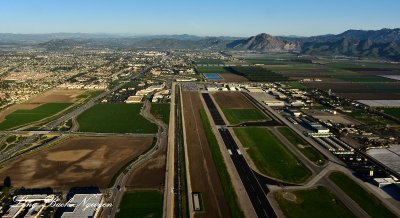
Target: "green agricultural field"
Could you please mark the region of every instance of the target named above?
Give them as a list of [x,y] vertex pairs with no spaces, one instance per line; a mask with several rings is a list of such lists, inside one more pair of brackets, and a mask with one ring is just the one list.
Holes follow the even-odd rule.
[[169,124],[170,106],[170,104],[166,103],[152,103],[151,106],[151,112],[156,118],[161,119],[164,123]]
[[326,161],[325,157],[298,135],[290,129],[287,127],[278,127],[278,131],[288,139],[291,143],[297,147],[299,151],[311,161],[318,165],[324,165]]
[[119,209],[118,213],[116,215],[117,218],[140,218],[149,217],[153,218],[162,217],[163,211],[163,193],[157,190],[140,190],[136,191],[127,191],[123,196]]
[[262,67],[254,66],[237,66],[235,67],[228,67],[226,68],[229,72],[246,77],[248,79],[251,81],[258,82],[270,82],[285,81],[289,80],[288,78],[269,70]]
[[380,109],[384,111],[383,112],[387,114],[400,119],[400,108],[384,108]]
[[264,174],[288,182],[297,183],[301,183],[311,176],[311,171],[298,160],[285,146],[281,141],[266,128],[252,127],[248,127],[244,128],[234,128],[235,133],[243,145],[258,169]]
[[372,194],[367,191],[346,175],[340,172],[334,172],[330,174],[329,178],[338,186],[362,208],[372,217],[376,218],[380,217],[385,218],[396,217],[396,215],[386,208],[380,200]]
[[157,126],[144,118],[144,117],[140,115],[140,111],[143,105],[143,104],[108,104],[98,104],[90,108],[84,112],[79,116],[77,120],[79,124],[80,129],[79,130],[83,132],[117,133],[157,133]]
[[30,123],[36,122],[55,115],[66,109],[72,105],[72,103],[47,103],[30,110],[17,110],[10,114],[5,117],[5,120],[0,123],[0,130],[3,130],[13,128],[20,126],[26,125]]
[[252,109],[223,109],[223,112],[230,124],[234,125],[250,121],[260,121],[269,119],[259,110],[254,108]]
[[275,192],[275,198],[286,217],[291,218],[299,217],[316,218],[324,217],[325,218],[338,218],[336,217],[346,218],[355,217],[347,207],[334,195],[330,191],[323,187],[318,187],[318,188],[307,190],[296,191],[284,194],[283,192]]
[[233,218],[234,217],[244,217],[243,211],[241,210],[232,184],[231,179],[228,173],[223,157],[216,138],[213,132],[209,120],[203,108],[200,112],[201,117],[205,130],[205,131],[212,155],[215,165],[217,169],[220,180],[223,187],[224,194],[229,206]]

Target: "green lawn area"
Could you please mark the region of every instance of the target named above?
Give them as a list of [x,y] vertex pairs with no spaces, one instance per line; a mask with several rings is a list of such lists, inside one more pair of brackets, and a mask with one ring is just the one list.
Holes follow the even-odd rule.
[[223,109],[223,112],[226,118],[228,119],[229,123],[233,125],[238,124],[245,122],[252,121],[258,121],[265,120],[269,119],[259,110],[254,108],[252,109]]
[[311,171],[298,160],[286,147],[281,141],[266,128],[252,127],[248,127],[244,128],[234,128],[235,133],[243,145],[258,169],[263,173],[269,176],[285,181],[295,183],[300,183],[305,181],[311,175]]
[[310,145],[303,139],[293,131],[287,127],[278,127],[278,131],[288,139],[291,143],[297,147],[299,151],[311,161],[318,165],[323,165],[326,161],[325,157],[321,154],[313,147]]
[[400,119],[400,108],[382,108],[380,109],[384,111],[383,112],[387,114]]
[[83,132],[90,132],[113,133],[157,133],[157,126],[144,118],[144,117],[140,115],[140,111],[143,104],[113,104],[107,103],[105,104],[99,104],[95,105],[84,112],[79,116],[77,120],[79,124],[80,129],[79,130]]
[[117,218],[153,218],[162,217],[163,211],[163,193],[159,191],[155,190],[141,190],[139,191],[129,191],[125,192],[119,207],[119,211],[116,215]]
[[293,217],[321,218],[319,217],[330,218],[336,218],[355,217],[351,212],[337,197],[333,195],[330,191],[323,187],[319,187],[314,189],[309,190],[305,190],[290,192],[296,196],[295,200],[289,200],[284,197],[282,192],[275,192],[275,198],[279,205],[285,216],[289,218]]
[[346,175],[340,172],[334,172],[330,174],[329,178],[338,186],[362,208],[372,217],[375,218],[381,217],[383,218],[396,217],[396,215],[386,208],[380,200],[372,194],[367,191]]
[[34,122],[39,121],[52,116],[64,110],[73,104],[71,103],[47,103],[39,106],[33,109],[29,110],[17,110],[6,116],[4,121],[0,123],[0,130],[3,130],[12,128],[28,124]]
[[231,179],[228,173],[224,160],[217,141],[213,132],[209,120],[203,108],[200,112],[201,117],[205,130],[205,131],[212,155],[215,165],[217,169],[220,180],[223,187],[224,194],[229,206],[231,213],[232,217],[244,217],[243,211],[241,210],[232,184]]
[[168,103],[152,103],[151,106],[151,112],[156,118],[161,119],[164,123],[169,124],[170,106],[170,104]]

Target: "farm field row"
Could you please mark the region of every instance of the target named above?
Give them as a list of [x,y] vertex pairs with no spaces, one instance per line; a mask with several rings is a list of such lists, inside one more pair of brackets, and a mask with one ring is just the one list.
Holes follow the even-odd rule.
[[79,126],[79,130],[83,132],[115,133],[157,133],[157,126],[146,119],[140,115],[141,108],[143,107],[143,104],[119,104],[104,103],[95,105],[82,113],[77,119]]

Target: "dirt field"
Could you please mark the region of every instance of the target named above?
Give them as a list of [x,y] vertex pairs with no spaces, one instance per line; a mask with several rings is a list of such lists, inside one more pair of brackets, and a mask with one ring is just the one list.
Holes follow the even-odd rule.
[[185,127],[188,157],[189,161],[189,169],[190,171],[192,192],[200,192],[201,194],[205,212],[197,213],[195,217],[230,217],[229,207],[228,207],[219,178],[206,137],[200,115],[199,110],[203,108],[199,93],[194,91],[190,92],[185,91],[183,94],[183,103],[184,107],[183,111],[185,119]]
[[247,82],[248,80],[248,79],[242,76],[230,73],[220,73],[219,75],[223,78],[225,82]]
[[71,138],[45,149],[13,160],[0,169],[0,178],[4,178],[10,176],[13,187],[37,188],[50,187],[54,188],[67,189],[74,187],[82,187],[93,186],[102,188],[106,188],[114,175],[120,168],[131,160],[145,151],[152,145],[153,138],[149,137],[77,137]]
[[28,110],[33,109],[41,105],[42,104],[15,104],[1,111],[0,112],[0,122],[2,122],[6,116],[14,112],[14,111],[21,110]]
[[27,102],[31,103],[72,103],[76,101],[76,97],[85,92],[84,90],[69,90],[58,89],[54,90],[51,90],[39,95],[34,97]]
[[215,99],[220,107],[223,109],[229,108],[230,109],[250,109],[255,107],[239,92],[216,92],[212,94]]
[[137,168],[133,173],[131,177],[127,183],[127,187],[132,188],[151,188],[162,189],[164,186],[165,179],[166,153],[167,149],[166,145],[162,151],[161,151],[153,158]]

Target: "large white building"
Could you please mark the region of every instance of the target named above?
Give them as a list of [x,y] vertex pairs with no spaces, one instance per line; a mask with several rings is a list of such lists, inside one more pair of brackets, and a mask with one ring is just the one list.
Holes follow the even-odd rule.
[[61,217],[62,218],[86,218],[90,217],[94,218],[98,217],[98,213],[100,210],[102,203],[103,199],[102,194],[75,194],[71,200],[69,201],[70,205],[69,206],[74,208],[75,209],[71,212],[64,212]]

